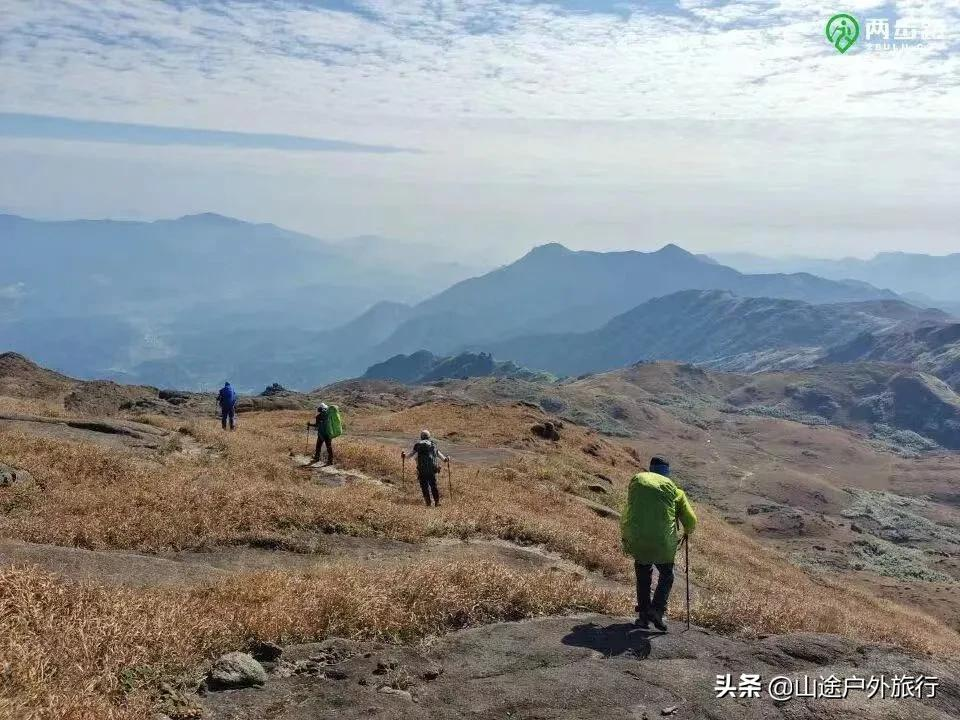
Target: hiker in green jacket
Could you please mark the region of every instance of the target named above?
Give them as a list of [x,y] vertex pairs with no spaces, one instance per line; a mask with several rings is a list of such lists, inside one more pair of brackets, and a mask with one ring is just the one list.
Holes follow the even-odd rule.
[[[334,461],[333,447],[332,442],[333,438],[330,432],[329,423],[330,407],[325,403],[321,403],[318,407],[314,425],[317,430],[317,439],[313,462],[315,464],[320,462],[322,449],[325,445],[327,452],[327,460],[326,465],[332,465]],[[312,426],[308,423],[308,427]]]
[[[663,618],[674,579],[674,561],[678,543],[677,525],[682,523],[685,533],[683,540],[693,533],[697,523],[697,519],[684,492],[669,479],[670,470],[669,463],[661,457],[653,457],[650,463],[650,471],[637,474],[629,482],[627,504],[621,518],[621,536],[625,552],[634,557],[637,591],[637,624],[644,629],[652,622],[659,631],[667,631]],[[658,583],[651,601],[652,568],[655,564],[658,572]]]

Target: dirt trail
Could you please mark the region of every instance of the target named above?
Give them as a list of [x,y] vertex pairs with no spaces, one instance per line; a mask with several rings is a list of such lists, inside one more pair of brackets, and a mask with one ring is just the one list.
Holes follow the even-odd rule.
[[525,547],[501,540],[481,539],[466,541],[445,538],[433,539],[423,543],[410,543],[380,538],[364,538],[325,534],[320,541],[320,552],[311,554],[240,546],[217,548],[206,552],[184,551],[154,555],[108,550],[90,550],[31,543],[0,538],[0,563],[23,563],[34,564],[71,579],[89,580],[104,584],[140,587],[197,586],[210,583],[234,573],[280,570],[307,572],[343,560],[374,564],[441,559],[455,561],[471,559],[493,561],[521,570],[550,570],[588,578],[594,583],[609,589],[629,589],[629,585],[606,578],[539,547]]

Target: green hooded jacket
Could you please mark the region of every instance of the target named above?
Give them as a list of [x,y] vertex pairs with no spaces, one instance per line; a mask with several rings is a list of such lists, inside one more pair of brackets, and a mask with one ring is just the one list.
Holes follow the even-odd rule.
[[697,519],[684,492],[667,477],[651,472],[642,472],[633,477],[629,483],[626,507],[621,517],[621,534],[624,550],[636,560],[644,564],[673,563],[678,543],[677,526],[678,519],[688,535],[695,530]]

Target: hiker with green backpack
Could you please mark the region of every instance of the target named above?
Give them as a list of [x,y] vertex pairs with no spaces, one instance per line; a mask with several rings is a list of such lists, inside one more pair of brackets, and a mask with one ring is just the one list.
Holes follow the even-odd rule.
[[[441,462],[449,459],[440,451],[428,430],[423,429],[420,434],[420,440],[413,445],[410,455],[416,457],[417,473],[420,486],[426,505],[431,507],[431,498],[434,506],[438,507],[440,503],[440,497],[437,478],[442,469]],[[407,454],[402,452],[402,458],[406,460]]]
[[[697,518],[685,493],[671,480],[669,463],[661,457],[653,457],[648,471],[639,473],[632,478],[628,486],[627,503],[621,517],[621,533],[623,548],[634,560],[637,590],[636,623],[640,628],[647,628],[651,621],[659,631],[667,631],[664,616],[674,580],[674,559],[680,544],[688,541],[697,524]],[[657,585],[651,600],[652,572],[655,565],[658,573]],[[678,539],[678,525],[683,527],[684,534]]]
[[317,430],[317,440],[313,463],[319,463],[321,459],[321,451],[325,444],[327,451],[327,460],[326,465],[333,465],[334,459],[332,440],[342,435],[342,422],[339,409],[336,405],[330,406],[322,402],[318,407],[314,425],[308,424],[308,428],[315,426]]

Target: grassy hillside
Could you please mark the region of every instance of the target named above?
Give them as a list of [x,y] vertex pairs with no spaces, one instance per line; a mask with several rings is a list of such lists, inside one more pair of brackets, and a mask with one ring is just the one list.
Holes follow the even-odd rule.
[[[636,443],[603,436],[584,426],[564,421],[559,442],[539,440],[530,428],[556,416],[520,403],[480,401],[482,387],[506,390],[520,381],[485,380],[411,392],[384,385],[341,386],[324,393],[343,407],[349,434],[338,445],[340,477],[304,470],[297,461],[308,411],[244,412],[238,432],[224,434],[204,417],[128,416],[163,435],[153,447],[114,440],[90,429],[83,435],[52,435],[32,421],[0,421],[1,460],[31,472],[36,483],[0,489],[0,540],[25,543],[42,568],[3,566],[0,587],[0,655],[9,670],[0,715],[87,718],[143,718],[151,705],[186,697],[208,661],[221,651],[243,647],[252,639],[291,643],[344,634],[403,642],[478,623],[579,610],[626,613],[632,606],[629,563],[620,550],[617,522],[591,508],[619,506],[627,480],[645,461]],[[681,482],[695,497],[702,524],[693,544],[694,622],[724,633],[755,635],[801,629],[897,643],[917,651],[960,656],[960,637],[940,622],[793,562],[787,554],[738,530],[724,519],[729,511],[702,490],[718,472],[692,455],[697,427],[668,415],[649,415],[639,441],[658,451],[670,442]],[[399,462],[398,449],[427,425],[455,459],[454,494],[438,509],[426,511]],[[132,552],[143,553],[133,566],[156,573],[143,582],[106,586],[102,568]],[[54,393],[43,400],[15,399],[21,412],[71,414]],[[701,373],[689,375],[689,388],[715,392],[730,380]],[[516,563],[522,548],[538,548],[553,558],[544,569]],[[166,582],[166,572],[183,572],[184,565],[212,573],[192,583]],[[70,568],[51,559],[71,547],[87,550]],[[588,395],[607,408],[599,389],[581,388],[586,412]],[[683,615],[677,596],[670,614]],[[661,373],[664,388],[678,380]],[[657,391],[649,371],[648,391]]]

